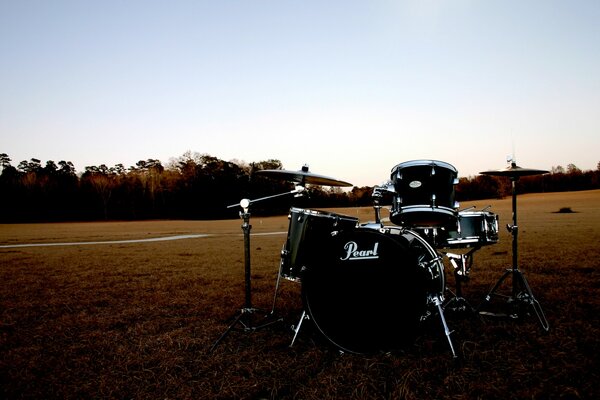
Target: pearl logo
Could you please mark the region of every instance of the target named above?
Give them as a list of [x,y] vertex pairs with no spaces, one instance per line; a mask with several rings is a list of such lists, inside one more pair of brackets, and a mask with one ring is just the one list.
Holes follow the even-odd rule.
[[418,188],[422,186],[422,183],[420,181],[414,180],[416,181],[412,181],[409,183],[409,187],[414,189]]
[[345,261],[375,259],[379,259],[378,251],[379,242],[375,243],[372,249],[364,250],[359,250],[358,244],[354,241],[350,241],[344,245],[344,249],[346,253],[344,257],[340,257],[340,260]]

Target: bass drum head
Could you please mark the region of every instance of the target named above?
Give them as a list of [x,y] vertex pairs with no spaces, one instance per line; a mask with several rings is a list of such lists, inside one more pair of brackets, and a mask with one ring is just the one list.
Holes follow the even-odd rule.
[[386,234],[370,229],[356,229],[348,231],[343,231],[323,244],[319,255],[304,272],[302,286],[304,307],[319,332],[341,350],[354,353],[368,353],[398,349],[414,340],[421,317],[426,310],[428,295],[433,289],[431,273],[425,268],[419,266],[420,261],[432,257],[424,247],[422,241],[412,240],[415,234]]

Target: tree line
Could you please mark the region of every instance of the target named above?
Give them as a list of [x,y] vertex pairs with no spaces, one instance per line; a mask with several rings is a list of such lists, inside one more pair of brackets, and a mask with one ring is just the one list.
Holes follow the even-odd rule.
[[[212,219],[237,218],[239,207],[227,207],[236,204],[243,198],[256,199],[289,192],[295,187],[292,183],[270,179],[255,172],[264,169],[283,169],[282,163],[275,159],[249,163],[235,160],[225,161],[207,154],[188,152],[164,165],[157,159],[140,160],[134,166],[126,167],[121,163],[111,167],[106,165],[88,166],[79,174],[71,161],[48,161],[44,164],[38,159],[25,160],[14,166],[6,153],[0,153],[0,222],[169,219]],[[264,215],[286,213],[291,203],[305,207],[343,207],[372,205],[372,187],[353,187],[349,192],[341,189],[312,186],[307,189],[308,195],[300,199],[284,196],[255,203],[252,208],[252,214]],[[518,193],[585,190],[600,188],[600,162],[596,171],[583,171],[570,163],[567,168],[553,167],[550,174],[520,178],[518,182]],[[511,194],[511,184],[507,178],[480,175],[460,178],[456,191],[458,201],[492,198],[501,198]]]

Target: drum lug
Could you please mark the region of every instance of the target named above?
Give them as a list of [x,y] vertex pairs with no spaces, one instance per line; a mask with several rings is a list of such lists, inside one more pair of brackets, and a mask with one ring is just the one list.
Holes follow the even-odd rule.
[[444,295],[440,293],[440,294],[433,295],[429,295],[428,298],[427,303],[436,306],[439,304],[443,304],[444,300]]
[[339,233],[339,231],[335,230],[334,232],[333,230],[330,234],[331,237],[334,237],[338,235]]
[[[433,314],[429,311],[426,311],[420,318],[420,322],[424,322]],[[432,301],[430,300],[432,299],[428,299],[428,302]]]
[[435,279],[439,277],[441,272],[443,271],[443,267],[441,270],[436,270],[436,269],[432,267],[436,264],[440,264],[442,259],[439,255],[431,260],[426,262],[421,262],[419,266],[422,268],[427,270],[431,276],[432,279]]

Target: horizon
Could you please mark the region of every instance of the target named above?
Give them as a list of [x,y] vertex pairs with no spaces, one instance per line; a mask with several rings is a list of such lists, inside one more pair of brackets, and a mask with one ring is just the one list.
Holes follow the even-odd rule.
[[[106,163],[101,163],[93,165],[87,165],[81,168],[74,164],[75,174],[80,177],[85,173],[88,167],[99,167],[104,164],[109,170],[119,165],[123,166],[125,170],[130,170],[134,169],[139,161],[157,160],[152,158],[146,158],[137,161],[131,164],[118,163],[110,165]],[[264,162],[269,160],[255,160],[250,161],[237,159],[225,160],[211,154],[194,152],[189,152],[191,157],[204,156],[211,156],[225,162],[233,163],[241,167],[249,166],[250,164]],[[41,167],[45,166],[47,162],[51,161],[57,164],[62,161],[73,163],[65,159],[47,160],[38,159],[37,157],[31,157],[28,159],[17,161],[8,155],[11,160],[9,164],[17,169],[21,162],[30,162],[33,160],[39,160]],[[566,173],[571,164],[583,172],[596,171],[600,166],[600,160],[595,168],[582,168],[574,163],[569,163],[565,165],[552,164],[551,168],[548,168],[548,172],[552,173],[557,169],[562,168]],[[178,157],[170,157],[168,161],[158,160],[161,164],[164,168],[177,168],[176,164],[178,160],[186,156],[186,152]],[[474,174],[465,175],[458,171],[458,178],[472,178],[481,174],[482,170]],[[490,170],[502,169],[514,160],[507,159],[504,166],[496,168],[490,168]],[[289,169],[284,166],[281,169],[292,171],[300,171],[302,166],[296,169],[291,168]],[[329,176],[329,175],[314,171],[310,168],[310,172],[321,175]],[[353,186],[363,187],[366,186],[375,186],[378,184],[368,185],[357,185],[353,184]],[[390,168],[390,174],[394,167],[401,163],[399,163]],[[271,160],[282,161],[276,158],[270,159]],[[2,168],[0,165],[0,175],[2,172]],[[416,161],[414,160],[404,160],[407,161]],[[517,161],[517,165],[521,166]],[[433,160],[436,161],[443,161],[441,160]]]

